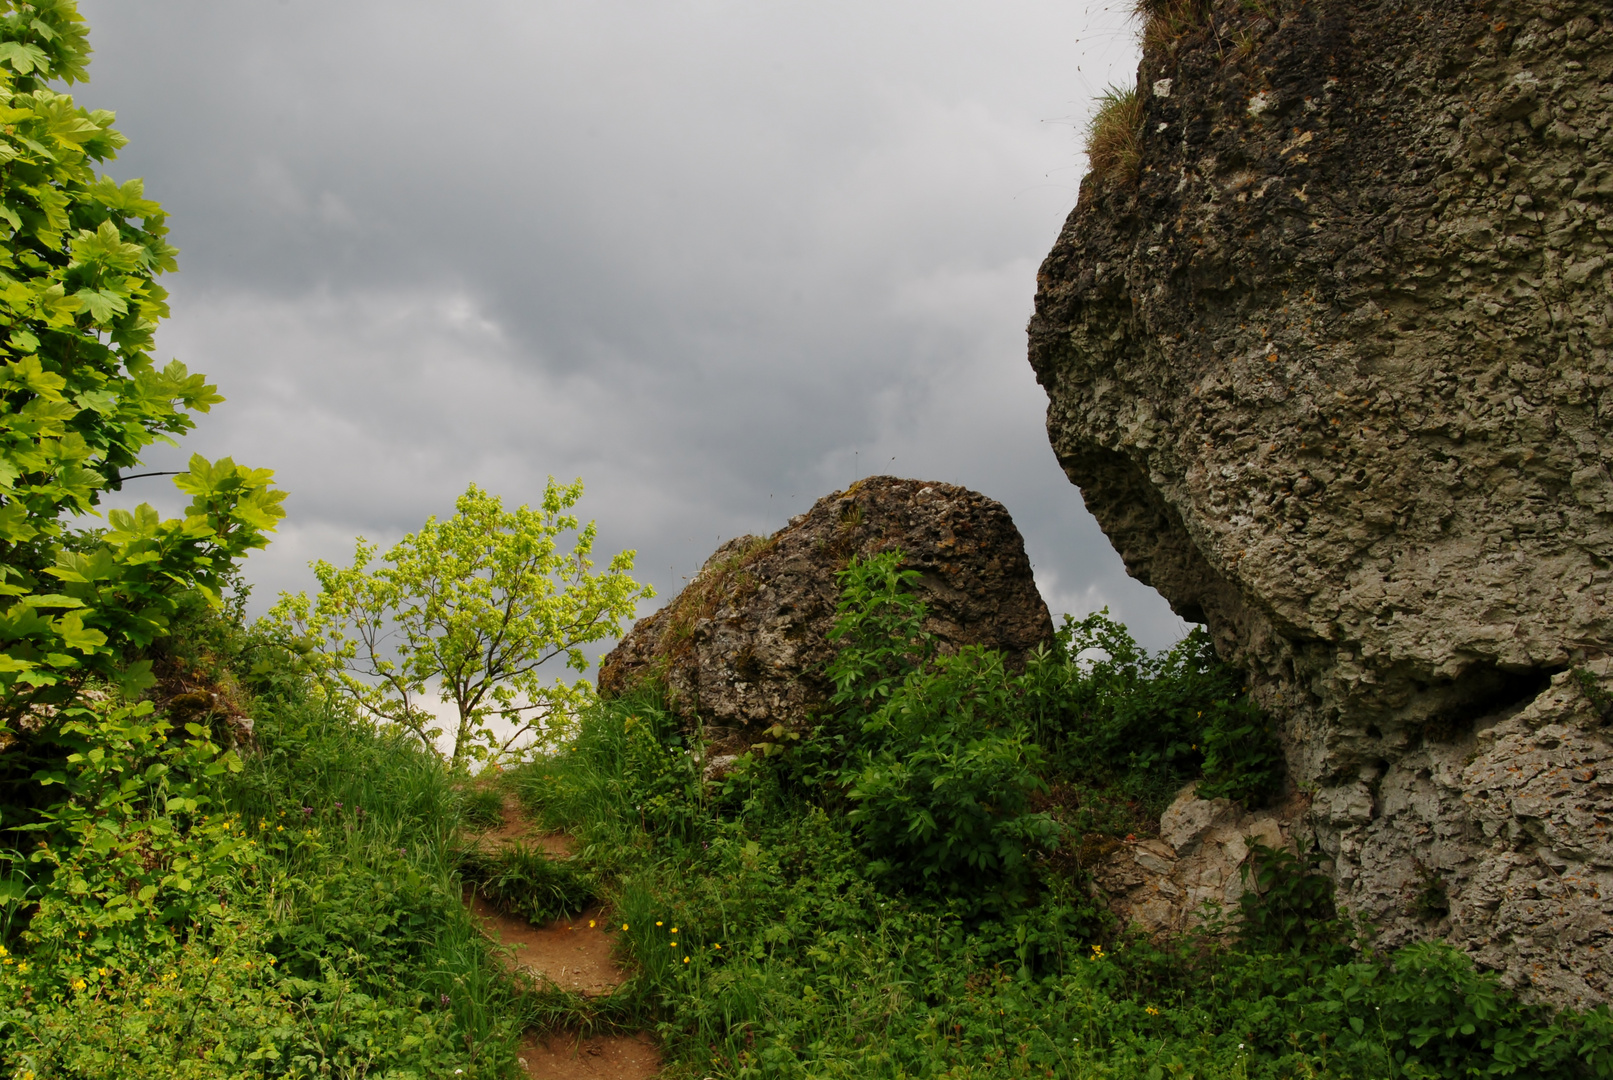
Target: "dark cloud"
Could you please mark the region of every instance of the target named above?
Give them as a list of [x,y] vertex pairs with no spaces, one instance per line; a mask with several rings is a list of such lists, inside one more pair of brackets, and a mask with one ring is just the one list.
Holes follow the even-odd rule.
[[546,475],[583,476],[605,546],[638,548],[642,573],[668,595],[722,537],[774,529],[817,497],[872,472],[963,482],[1003,501],[1023,528],[1050,607],[1080,612],[1107,603],[1156,646],[1184,629],[1153,592],[1131,582],[1051,457],[1022,338],[1038,264],[1073,201],[1081,163],[1075,133],[1097,88],[1133,75],[1133,38],[1115,10],[1059,3],[541,3],[309,2],[221,4],[208,0],[85,1],[97,52],[82,102],[116,110],[131,144],[111,172],[142,177],[169,209],[182,263],[160,347],[211,375],[230,399],[185,446],[277,468],[292,513],[278,543],[250,567],[261,592],[306,587],[308,558],[344,558],[356,532],[385,542],[439,512],[473,479],[517,502],[535,498]]

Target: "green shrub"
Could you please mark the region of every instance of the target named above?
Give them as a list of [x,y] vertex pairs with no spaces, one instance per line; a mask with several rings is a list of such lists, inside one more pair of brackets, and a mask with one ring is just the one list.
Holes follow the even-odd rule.
[[1285,763],[1274,734],[1245,690],[1242,676],[1215,655],[1208,633],[1197,627],[1172,649],[1152,656],[1139,647],[1126,629],[1101,611],[1079,620],[1066,616],[1053,648],[1031,656],[1023,681],[1028,720],[1040,743],[1051,752],[1054,772],[1100,788],[1117,787],[1121,795],[1141,801],[1155,818],[1182,785],[1197,778],[1201,797],[1229,797],[1257,807],[1281,789]]
[[1317,850],[1302,846],[1298,854],[1252,842],[1249,860],[1240,869],[1245,889],[1239,900],[1241,918],[1238,929],[1242,943],[1253,952],[1326,953],[1339,960],[1346,953],[1347,929],[1339,920],[1334,906],[1332,880],[1321,870],[1322,856]]
[[831,702],[844,710],[834,723],[847,734],[841,745],[849,750],[837,778],[852,806],[848,818],[873,860],[870,873],[953,892],[996,892],[1000,899],[1022,898],[1030,876],[1029,854],[1056,846],[1059,830],[1048,814],[1031,812],[1030,798],[1048,788],[1037,772],[1041,753],[1018,722],[1015,679],[1005,670],[1000,653],[975,646],[935,659],[933,644],[920,630],[925,608],[908,590],[915,573],[899,570],[899,551],[852,562],[841,574],[842,598],[833,637],[843,644],[828,670],[837,690]]
[[[12,858],[12,878],[26,880],[0,961],[0,1057],[40,1076],[409,1075],[493,1075],[513,1059],[518,1016],[496,963],[463,907],[450,853],[455,794],[449,773],[399,739],[384,737],[333,708],[299,697],[299,681],[259,650],[256,751],[243,759],[212,744],[200,724],[178,731],[147,704],[98,703],[64,713],[59,730],[70,742],[63,769],[34,781],[56,797],[21,834],[37,841],[27,859]],[[206,630],[214,644],[232,636]]]
[[1324,1014],[1337,1024],[1339,1055],[1362,1072],[1421,1078],[1452,1078],[1494,1075],[1543,1080],[1573,1076],[1613,1077],[1613,1020],[1604,1006],[1590,1013],[1552,1017],[1547,1009],[1524,1004],[1501,986],[1495,973],[1476,971],[1470,957],[1439,942],[1424,942],[1397,951],[1389,964],[1366,962],[1341,965],[1328,975]]
[[1021,894],[1029,876],[1031,852],[1056,846],[1059,830],[1048,814],[1031,812],[1031,797],[1048,789],[1037,773],[1041,750],[1021,731],[1005,727],[1010,680],[997,653],[973,647],[936,661],[932,669],[912,675],[880,708],[861,722],[865,749],[846,772],[851,809],[848,818],[874,859],[869,871],[918,884],[933,882],[948,890],[977,889],[982,882],[996,883],[1014,895]]

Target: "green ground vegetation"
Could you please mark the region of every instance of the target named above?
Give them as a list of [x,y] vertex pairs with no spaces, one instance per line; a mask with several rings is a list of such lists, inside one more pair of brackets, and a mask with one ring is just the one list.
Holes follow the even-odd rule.
[[35,778],[53,800],[31,815],[7,806],[6,953],[0,962],[0,1076],[29,1077],[509,1076],[523,1019],[520,1003],[462,904],[458,836],[475,808],[466,785],[406,732],[380,733],[339,702],[314,698],[293,654],[251,635],[198,600],[153,658],[159,670],[181,670],[249,705],[255,726],[251,744],[227,748],[223,728],[205,713],[179,726],[149,704],[86,702],[66,727],[76,746],[59,775]]
[[1385,955],[1335,913],[1317,855],[1258,849],[1244,903],[1177,941],[1158,942],[1122,933],[1094,897],[1085,859],[1105,836],[1142,827],[1186,780],[1254,803],[1278,785],[1276,745],[1242,687],[1196,633],[1165,655],[1148,656],[1106,616],[1067,623],[1055,646],[1013,672],[998,655],[974,648],[943,656],[920,630],[924,613],[895,554],[852,564],[844,574],[832,702],[809,733],[776,728],[718,784],[704,780],[699,747],[650,688],[592,708],[564,753],[526,765],[510,782],[547,823],[574,831],[640,975],[622,994],[603,1003],[553,997],[550,1021],[602,1025],[654,1021],[680,1075],[746,1077],[1603,1077],[1613,1075],[1613,1022],[1605,1011],[1555,1015],[1520,1002],[1453,948],[1426,943]]

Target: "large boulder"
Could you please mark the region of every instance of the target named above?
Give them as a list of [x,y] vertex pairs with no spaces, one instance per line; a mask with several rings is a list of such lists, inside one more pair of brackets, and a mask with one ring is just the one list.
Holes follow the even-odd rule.
[[1537,996],[1575,1005],[1606,1000],[1613,989],[1613,759],[1608,653],[1613,650],[1613,364],[1613,17],[1602,0],[1362,0],[1350,3],[1178,3],[1144,38],[1139,176],[1090,177],[1041,272],[1029,356],[1049,399],[1048,433],[1059,460],[1135,576],[1157,587],[1184,618],[1207,622],[1223,654],[1249,668],[1258,699],[1281,721],[1294,788],[1311,798],[1310,823],[1332,856],[1340,901],[1380,930],[1382,945],[1441,935]]
[[947,484],[882,476],[868,478],[821,500],[770,538],[744,536],[722,545],[675,599],[639,623],[600,664],[599,689],[607,697],[621,694],[645,678],[662,684],[673,707],[691,726],[698,722],[713,752],[742,748],[775,723],[799,727],[832,692],[823,669],[835,650],[828,638],[840,592],[835,575],[854,557],[901,549],[907,567],[921,572],[917,590],[930,612],[926,626],[944,650],[977,643],[1004,650],[1012,663],[1053,637],[1050,615],[1037,590],[1020,533],[1001,504],[967,489]]

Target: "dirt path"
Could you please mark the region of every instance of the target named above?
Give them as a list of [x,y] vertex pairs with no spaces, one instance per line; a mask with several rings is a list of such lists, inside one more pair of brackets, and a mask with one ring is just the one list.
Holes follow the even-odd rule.
[[[466,901],[483,932],[496,943],[509,947],[508,962],[517,970],[566,990],[589,996],[609,995],[628,978],[611,957],[613,938],[607,910],[595,905],[575,917],[536,927],[521,918],[502,913],[469,890]],[[660,1056],[654,1041],[648,1034],[594,1036],[584,1040],[563,1031],[544,1035],[529,1033],[522,1042],[520,1061],[527,1076],[547,1080],[648,1080],[660,1071]],[[569,835],[540,832],[523,814],[514,798],[505,799],[502,824],[479,835],[475,842],[491,849],[518,841],[540,847],[553,856],[568,856],[575,848]]]
[[660,1056],[653,1040],[647,1033],[624,1036],[603,1036],[580,1040],[568,1034],[556,1033],[543,1038],[530,1034],[523,1040],[519,1059],[528,1076],[548,1080],[646,1080],[657,1075],[660,1068]]
[[604,911],[593,906],[575,918],[558,920],[536,928],[521,918],[500,913],[479,896],[472,895],[470,905],[484,932],[500,944],[512,948],[510,963],[517,968],[566,990],[589,996],[608,995],[627,978],[611,958],[613,939],[604,929]]

